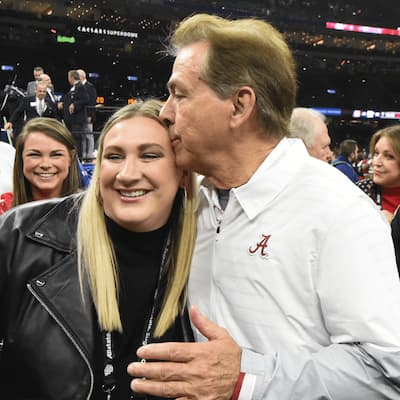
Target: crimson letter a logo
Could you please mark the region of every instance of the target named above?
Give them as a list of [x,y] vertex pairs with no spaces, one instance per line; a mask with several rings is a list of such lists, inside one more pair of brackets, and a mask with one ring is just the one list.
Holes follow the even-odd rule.
[[261,253],[259,253],[262,257],[266,257],[267,255],[266,248],[267,250],[268,242],[269,238],[270,240],[271,235],[267,235],[261,234],[262,238],[260,242],[256,243],[256,244],[252,249],[251,245],[248,250],[251,255],[255,255],[258,251]]

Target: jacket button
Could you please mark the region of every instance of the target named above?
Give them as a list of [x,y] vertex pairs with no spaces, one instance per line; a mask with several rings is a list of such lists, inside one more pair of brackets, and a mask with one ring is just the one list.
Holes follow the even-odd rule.
[[35,284],[39,287],[41,287],[45,285],[45,281],[44,281],[37,279],[35,282]]

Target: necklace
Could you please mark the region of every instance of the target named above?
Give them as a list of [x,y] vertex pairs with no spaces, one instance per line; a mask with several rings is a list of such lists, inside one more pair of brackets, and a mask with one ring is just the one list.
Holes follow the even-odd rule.
[[[115,366],[114,367],[115,355],[112,331],[104,331],[102,334],[103,338],[104,358],[103,380],[102,389],[105,394],[107,400],[112,400],[112,394],[116,387]],[[144,331],[142,341],[141,340],[143,346],[148,344],[152,335],[154,330],[153,327],[156,305],[156,301],[159,293],[161,281],[167,266],[167,259],[171,243],[171,229],[163,246],[160,268],[156,288],[154,294],[152,307]],[[138,393],[137,398],[146,398],[139,394]],[[146,359],[140,359],[140,362],[146,362]],[[133,399],[132,395],[131,399]]]

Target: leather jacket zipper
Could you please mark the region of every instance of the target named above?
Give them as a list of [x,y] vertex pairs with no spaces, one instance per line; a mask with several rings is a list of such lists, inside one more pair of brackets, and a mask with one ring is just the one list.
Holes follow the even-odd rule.
[[30,283],[27,283],[27,288],[31,293],[39,302],[56,322],[61,328],[76,348],[83,359],[88,368],[90,376],[90,389],[86,400],[90,399],[93,390],[94,382],[94,374],[89,362],[88,358],[87,358],[78,344],[61,322],[54,314],[50,309],[35,291]]

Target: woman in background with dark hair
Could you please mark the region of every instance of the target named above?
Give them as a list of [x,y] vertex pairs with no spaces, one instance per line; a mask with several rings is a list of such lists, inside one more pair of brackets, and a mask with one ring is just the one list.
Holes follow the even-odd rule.
[[79,175],[76,158],[77,152],[71,133],[62,123],[54,118],[33,118],[26,123],[17,140],[13,176],[13,206],[36,200],[47,199],[64,196],[75,193],[79,190]]

